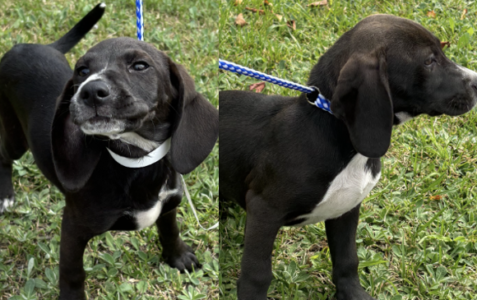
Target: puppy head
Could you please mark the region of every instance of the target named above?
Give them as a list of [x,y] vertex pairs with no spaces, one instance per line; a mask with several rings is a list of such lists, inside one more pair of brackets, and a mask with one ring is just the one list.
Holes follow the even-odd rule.
[[381,23],[379,30],[383,32],[377,38],[382,37],[386,53],[389,83],[391,89],[395,115],[398,114],[396,124],[402,123],[399,115],[406,115],[412,117],[422,114],[433,116],[444,114],[455,116],[468,112],[477,102],[477,73],[458,65],[447,58],[442,49],[440,40],[421,25],[409,20],[392,16],[377,15],[370,17],[369,27]]
[[174,96],[174,92],[170,82],[169,61],[167,57],[150,45],[146,43],[127,38],[118,38],[101,42],[89,50],[76,64],[73,79],[75,89],[70,104],[70,110],[74,123],[87,135],[99,135],[114,138],[122,133],[139,131],[148,122],[155,120],[164,125],[170,122],[169,115]]
[[337,117],[343,120],[348,128],[353,145],[358,152],[369,157],[379,157],[385,154],[390,144],[392,124],[397,124],[423,113],[433,116],[442,114],[457,115],[467,112],[474,106],[477,100],[477,73],[456,65],[446,57],[441,48],[439,39],[419,24],[409,20],[389,15],[374,15],[363,20],[340,38],[320,60],[319,64],[312,70],[309,83],[320,87],[320,69],[333,64],[339,65],[328,76],[339,80],[324,85],[324,92],[332,95],[331,109]]
[[[52,129],[61,128],[66,123],[75,128],[76,136],[61,134],[54,140],[74,145],[79,149],[78,144],[86,143],[81,151],[90,152],[85,137],[102,136],[115,141],[109,144],[113,151],[124,156],[141,156],[151,151],[147,145],[158,144],[172,136],[170,155],[172,165],[179,173],[187,173],[194,169],[209,154],[218,136],[218,112],[203,96],[196,92],[193,81],[182,66],[175,64],[163,53],[146,43],[128,38],[118,38],[104,41],[91,48],[76,64],[73,77],[61,96],[57,116],[68,105],[68,112],[63,112],[64,116],[54,121],[59,124]],[[120,142],[122,137],[136,135],[136,140],[148,141],[144,147],[139,142],[136,147]],[[83,185],[91,174],[84,173]],[[63,155],[59,152],[54,158]],[[71,160],[69,164],[78,164]],[[56,164],[57,168],[65,168]]]

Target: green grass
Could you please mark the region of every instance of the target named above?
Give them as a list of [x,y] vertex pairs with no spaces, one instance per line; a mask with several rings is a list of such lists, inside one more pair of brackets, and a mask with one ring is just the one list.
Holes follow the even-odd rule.
[[[205,231],[199,228],[185,199],[179,209],[179,218],[182,238],[193,247],[203,268],[190,274],[180,274],[161,261],[156,228],[151,227],[138,232],[111,232],[95,238],[89,244],[84,255],[84,264],[87,272],[86,289],[89,299],[217,299],[219,271],[218,261],[219,239],[217,231]],[[17,201],[16,206],[0,218],[0,299],[57,299],[59,294],[58,283],[58,273],[61,214],[65,204],[62,196],[41,174],[35,165],[30,153],[14,164],[14,182]],[[218,3],[213,0],[191,1],[157,0],[144,0],[145,40],[164,51],[175,61],[183,64],[195,80],[197,89],[207,97],[214,105],[218,106],[217,76],[218,38]],[[99,1],[59,1],[0,0],[0,56],[17,43],[51,43],[65,33]],[[71,66],[91,47],[104,39],[123,36],[136,37],[135,0],[107,1],[106,13],[98,24],[98,28],[90,32],[67,56]],[[209,158],[185,178],[202,223],[208,227],[217,222],[218,208],[218,150],[216,146]]]
[[[383,159],[382,179],[362,205],[357,241],[360,262],[359,273],[362,285],[374,298],[387,300],[448,299],[477,299],[477,206],[476,135],[477,114],[475,109],[461,117],[434,117],[422,116],[394,129],[391,148]],[[415,20],[433,32],[443,41],[449,41],[452,45],[445,50],[448,57],[458,63],[471,69],[477,69],[476,37],[477,5],[472,1],[376,1],[368,0],[346,1],[331,1],[327,7],[310,8],[305,6],[313,1],[296,1],[272,0],[274,13],[284,16],[281,21],[268,11],[264,16],[247,11],[244,7],[263,8],[261,0],[250,0],[234,7],[233,1],[221,1],[219,25],[219,49],[221,58],[270,74],[305,84],[310,70],[324,52],[345,32],[366,16],[376,13],[388,13]],[[335,289],[331,281],[331,262],[323,223],[299,228],[283,228],[278,234],[273,255],[273,280],[268,293],[270,299],[332,299]],[[220,234],[220,299],[236,299],[236,281],[240,273],[240,261],[243,249],[244,212],[236,206],[226,207],[229,217],[221,221]],[[255,80],[221,71],[219,75],[219,90],[246,90]],[[298,93],[276,86],[268,85],[263,92],[269,94],[296,95]],[[248,26],[238,28],[234,23],[235,17],[242,12]],[[296,20],[296,31],[291,30],[285,23],[290,20]],[[427,12],[434,10],[436,18],[426,16]],[[464,19],[460,20],[463,9],[469,10]]]

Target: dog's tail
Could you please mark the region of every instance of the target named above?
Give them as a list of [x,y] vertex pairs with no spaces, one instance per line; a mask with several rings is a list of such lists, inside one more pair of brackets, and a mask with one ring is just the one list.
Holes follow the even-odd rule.
[[93,27],[101,18],[105,10],[106,5],[105,3],[101,3],[97,5],[84,17],[68,32],[58,40],[53,43],[48,45],[63,53],[66,53],[80,41]]

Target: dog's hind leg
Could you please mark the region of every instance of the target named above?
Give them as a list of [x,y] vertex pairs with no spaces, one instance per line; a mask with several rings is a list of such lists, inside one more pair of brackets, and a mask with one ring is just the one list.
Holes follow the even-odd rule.
[[356,231],[358,223],[360,204],[350,211],[338,218],[325,221],[326,230],[333,268],[332,279],[336,287],[336,300],[374,300],[362,287],[359,282],[358,269],[359,262],[356,247]]
[[22,126],[8,100],[4,95],[0,94],[0,214],[2,214],[6,208],[13,205],[14,199],[14,192],[11,178],[12,174],[12,166],[13,160],[20,158],[28,149],[28,144],[24,134]]
[[277,234],[282,224],[278,215],[273,213],[273,211],[261,197],[250,190],[246,194],[246,208],[247,212],[245,236],[245,245],[241,265],[241,274],[238,283],[238,299],[243,300],[266,300],[268,288],[273,277],[271,267],[271,258],[274,242]]
[[179,236],[179,230],[176,219],[176,210],[175,208],[161,215],[156,222],[157,227],[159,232],[160,242],[163,248],[162,257],[169,266],[176,268],[183,273],[186,269],[190,272],[201,267],[193,251]]

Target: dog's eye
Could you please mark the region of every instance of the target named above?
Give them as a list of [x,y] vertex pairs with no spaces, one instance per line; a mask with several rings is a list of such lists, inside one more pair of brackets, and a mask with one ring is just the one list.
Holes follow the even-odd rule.
[[144,62],[138,62],[133,65],[134,70],[139,71],[141,71],[146,69],[150,66],[146,63]]
[[427,59],[426,60],[424,63],[426,66],[429,66],[436,62],[435,58],[432,57]]
[[87,76],[90,72],[90,70],[86,67],[79,67],[81,68],[77,69],[77,74],[82,77]]

